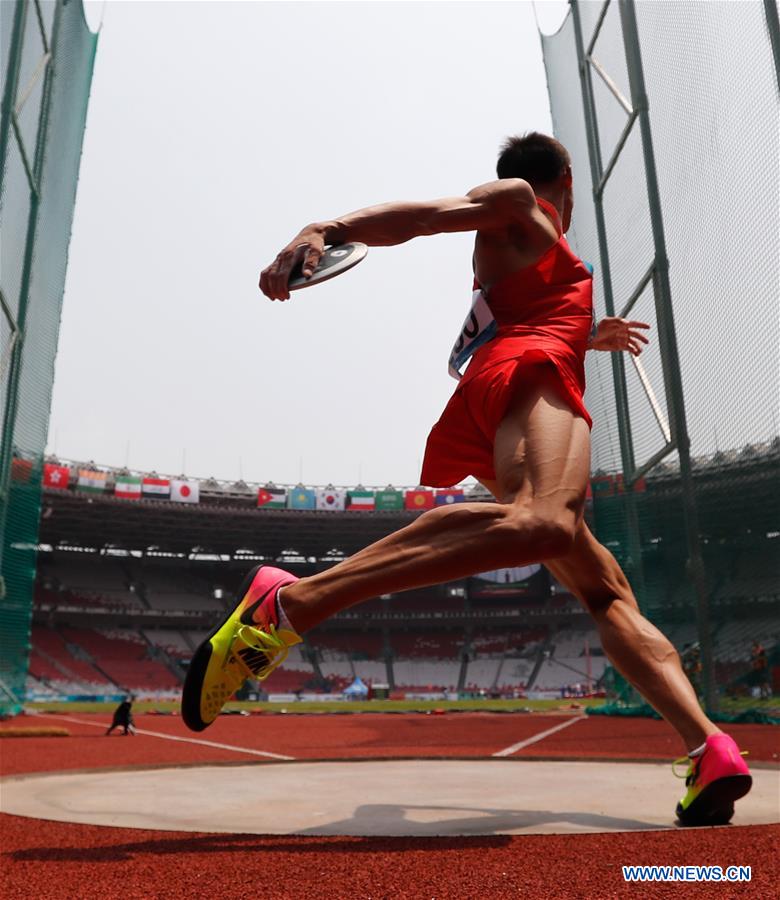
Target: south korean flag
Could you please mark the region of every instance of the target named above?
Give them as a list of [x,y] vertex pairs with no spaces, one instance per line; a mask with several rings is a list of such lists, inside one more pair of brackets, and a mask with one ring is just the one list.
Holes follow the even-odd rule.
[[316,509],[321,510],[342,511],[345,509],[346,495],[346,490],[334,488],[330,485],[324,488],[318,488],[316,496]]

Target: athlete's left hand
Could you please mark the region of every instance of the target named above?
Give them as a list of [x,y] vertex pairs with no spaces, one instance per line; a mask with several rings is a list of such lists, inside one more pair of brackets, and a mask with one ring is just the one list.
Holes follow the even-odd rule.
[[623,351],[628,350],[633,356],[639,356],[642,351],[642,344],[649,344],[648,339],[638,329],[650,329],[650,325],[642,322],[616,317],[605,317],[598,324],[595,336],[589,341],[588,348],[603,351]]

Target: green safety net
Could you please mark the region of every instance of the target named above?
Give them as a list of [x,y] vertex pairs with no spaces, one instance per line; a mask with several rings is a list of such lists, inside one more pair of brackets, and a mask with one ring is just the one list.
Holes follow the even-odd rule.
[[[635,7],[664,225],[675,330],[679,352],[708,615],[706,622],[697,621],[697,596],[689,567],[679,460],[676,450],[657,460],[629,493],[623,485],[624,454],[619,435],[612,353],[588,353],[586,401],[595,421],[592,437],[593,521],[597,537],[612,551],[628,575],[643,611],[676,645],[694,687],[703,695],[700,643],[703,629],[712,647],[715,706],[727,715],[780,713],[780,392],[778,295],[780,248],[780,129],[776,54],[771,38],[768,3],[639,2]],[[542,39],[555,134],[571,152],[576,204],[568,239],[581,257],[594,264],[596,316],[607,313],[573,16],[571,11],[558,32]],[[619,312],[642,283],[655,254],[639,122],[630,131],[602,193],[615,310]],[[591,47],[594,102],[604,172],[622,140],[632,106],[620,3],[577,2],[585,52]],[[626,353],[623,358],[631,443],[637,468],[662,453],[671,424],[652,277],[639,293],[630,315],[653,326],[640,371]],[[611,686],[610,712],[636,707],[640,698],[618,677]]]
[[0,64],[2,68],[2,118],[0,122],[0,292],[0,421],[0,644],[0,716],[20,711],[24,697],[30,647],[31,614],[41,500],[42,462],[47,435],[64,284],[85,121],[97,38],[86,25],[81,0],[6,0],[0,4]]

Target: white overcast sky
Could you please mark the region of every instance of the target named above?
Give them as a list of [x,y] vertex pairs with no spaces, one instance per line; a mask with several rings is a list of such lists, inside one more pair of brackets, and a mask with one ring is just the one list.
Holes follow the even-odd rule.
[[[416,484],[426,437],[454,387],[445,362],[470,300],[472,235],[423,238],[395,248],[373,248],[360,267],[329,283],[298,293],[288,303],[270,303],[257,290],[258,273],[304,224],[385,200],[452,196],[493,178],[498,145],[507,134],[551,128],[542,56],[531,2],[203,2],[109,2],[104,7],[88,116],[66,286],[48,449],[65,458],[189,476],[316,484]],[[565,2],[536,4],[543,29],[553,31],[565,15]]]

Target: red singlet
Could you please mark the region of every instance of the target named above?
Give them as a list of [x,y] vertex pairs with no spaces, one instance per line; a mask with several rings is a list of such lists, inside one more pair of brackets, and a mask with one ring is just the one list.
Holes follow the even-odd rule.
[[593,423],[582,401],[585,385],[584,358],[592,325],[592,276],[584,263],[573,254],[562,234],[559,216],[554,205],[538,197],[537,204],[553,216],[560,238],[536,263],[512,273],[490,288],[485,296],[498,325],[497,335],[477,350],[442,415],[428,437],[420,483],[436,487],[448,487],[471,475],[482,480],[495,480],[493,445],[496,431],[514,395],[530,377],[554,379],[574,412],[583,417],[590,427]]

